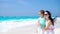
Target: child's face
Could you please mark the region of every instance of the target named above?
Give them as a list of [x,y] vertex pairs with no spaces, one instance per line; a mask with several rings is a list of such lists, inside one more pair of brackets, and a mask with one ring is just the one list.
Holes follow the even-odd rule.
[[39,12],[41,18],[42,17],[45,15],[43,13]]

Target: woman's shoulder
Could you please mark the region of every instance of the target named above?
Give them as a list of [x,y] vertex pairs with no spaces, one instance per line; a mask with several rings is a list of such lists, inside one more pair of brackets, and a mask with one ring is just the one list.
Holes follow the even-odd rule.
[[47,20],[50,22],[51,22],[51,20]]
[[50,20],[45,21],[48,23],[52,21]]
[[48,23],[52,23],[51,20],[48,20]]

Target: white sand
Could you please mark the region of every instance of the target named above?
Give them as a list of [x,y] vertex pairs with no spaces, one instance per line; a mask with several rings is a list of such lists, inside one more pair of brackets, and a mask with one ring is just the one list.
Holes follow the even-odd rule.
[[27,26],[19,27],[9,30],[8,32],[0,33],[1,34],[35,34],[35,30],[36,26],[34,25],[31,25]]
[[[3,30],[7,30],[8,29],[8,31],[5,32],[0,32],[0,34],[35,34],[36,33],[36,23],[38,22],[36,20],[27,20],[27,21],[22,21],[22,23],[14,23],[14,26],[13,23],[8,24],[9,26],[7,26],[6,24],[2,24],[7,26],[6,29]],[[59,19],[56,21],[57,23],[55,23],[55,30],[54,30],[55,31],[55,34],[60,34],[60,19]],[[23,24],[24,26],[22,26]],[[10,21],[11,22],[11,21]],[[24,23],[25,22],[25,23]],[[25,25],[24,24],[25,24]],[[10,28],[9,28],[10,27]]]
[[55,34],[60,34],[60,28],[55,28],[54,32],[55,30]]
[[[1,34],[35,34],[36,32],[36,25],[30,25],[28,26],[19,27],[9,30],[8,32],[0,33]],[[55,30],[55,34],[59,34],[60,32],[60,28],[56,28]]]

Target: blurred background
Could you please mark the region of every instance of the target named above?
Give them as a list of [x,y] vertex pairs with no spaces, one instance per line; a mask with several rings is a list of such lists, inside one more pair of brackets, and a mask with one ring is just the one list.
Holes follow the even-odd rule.
[[60,15],[60,0],[0,0],[0,16],[38,16],[39,14],[38,15],[39,10],[43,9],[44,10],[49,10],[52,14],[52,16],[60,16],[59,13]]

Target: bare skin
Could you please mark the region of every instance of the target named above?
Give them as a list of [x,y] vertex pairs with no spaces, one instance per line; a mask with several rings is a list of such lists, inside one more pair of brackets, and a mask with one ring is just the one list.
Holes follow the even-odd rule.
[[[40,21],[38,20],[37,28],[39,25],[40,27]],[[38,33],[38,30],[36,28],[36,33]]]
[[52,26],[52,22],[50,20],[49,22],[45,28],[44,29],[44,30],[48,30],[50,26],[51,24]]

